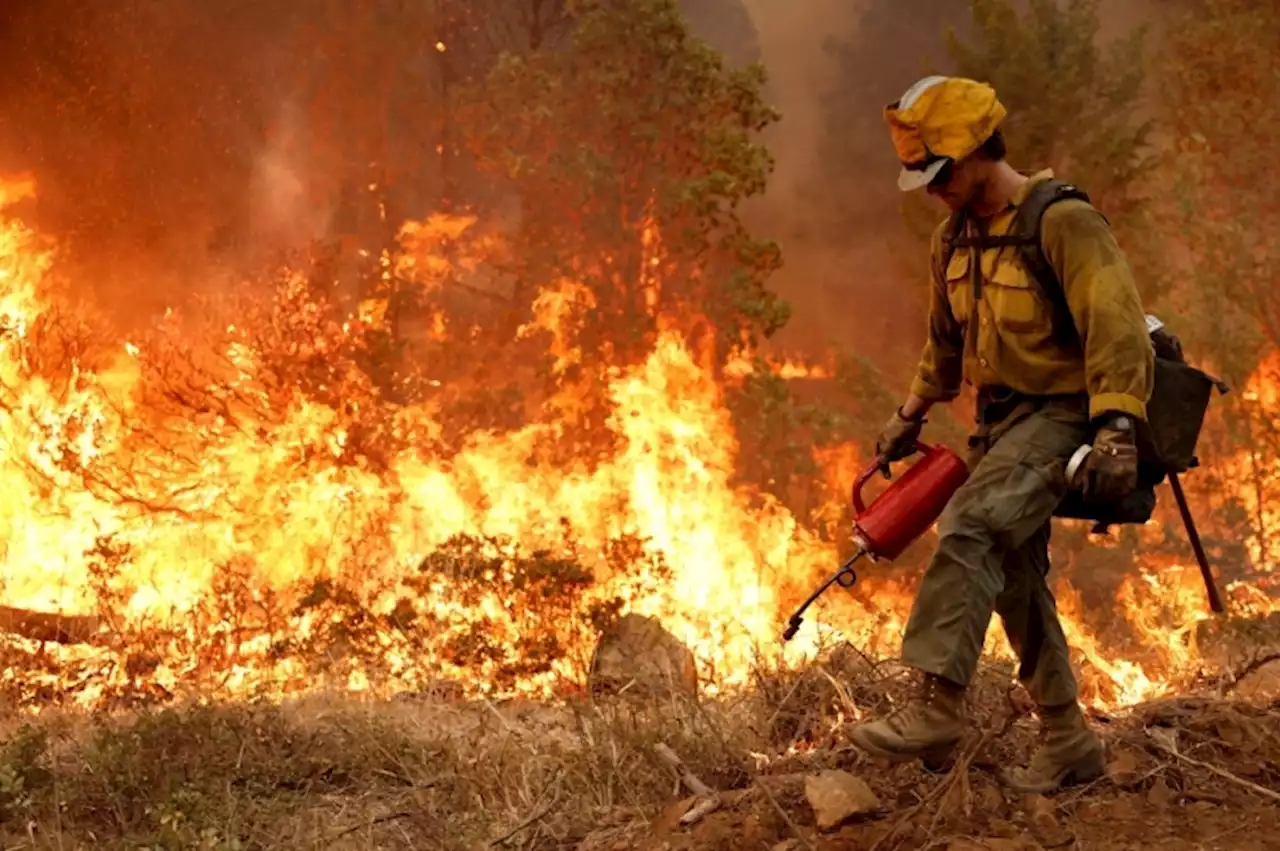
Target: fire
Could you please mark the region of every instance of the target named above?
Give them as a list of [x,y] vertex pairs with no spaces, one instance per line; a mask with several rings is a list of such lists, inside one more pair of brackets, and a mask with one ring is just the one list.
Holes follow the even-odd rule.
[[[19,219],[0,226],[0,532],[5,543],[0,605],[102,620],[85,645],[61,647],[43,672],[24,639],[9,638],[3,681],[30,699],[62,690],[91,703],[138,688],[222,694],[289,693],[328,684],[352,689],[419,688],[444,678],[479,692],[549,695],[577,686],[602,616],[626,610],[655,617],[691,648],[715,689],[743,684],[760,661],[802,660],[828,632],[893,652],[911,599],[899,580],[875,579],[875,611],[835,591],[789,645],[777,638],[792,606],[837,563],[835,547],[775,501],[733,483],[738,451],[722,387],[675,331],[663,332],[643,362],[599,375],[612,411],[606,423],[615,450],[594,463],[568,462],[546,450],[584,411],[569,385],[511,431],[472,433],[458,449],[440,450],[445,424],[435,403],[391,404],[355,364],[360,329],[384,320],[387,302],[366,303],[348,320],[325,314],[301,273],[282,276],[272,297],[239,306],[234,323],[206,325],[172,311],[149,335],[103,343],[110,335],[59,295],[49,251]],[[581,364],[574,340],[575,316],[593,307],[588,289],[568,281],[536,298],[532,322],[516,331],[518,340],[545,339],[558,377]],[[466,231],[471,221],[437,219],[404,227],[400,255],[381,262],[438,290],[457,264],[433,247]],[[1072,619],[1072,642],[1110,681],[1109,701],[1128,702],[1159,691],[1160,673],[1117,658]],[[1146,575],[1124,590],[1125,605],[1136,611],[1154,594],[1177,605],[1180,628],[1195,621],[1191,602]],[[842,492],[858,463],[847,446],[816,458]],[[1174,669],[1180,647],[1165,623],[1135,621],[1135,626],[1167,639],[1160,671]],[[32,195],[32,184],[0,184],[0,208]],[[782,377],[821,376],[823,366],[771,363]],[[428,337],[468,332],[436,313]],[[730,380],[755,369],[745,357],[729,365]],[[1166,570],[1160,576],[1190,588],[1190,575]],[[646,257],[658,256],[657,234],[646,234]]]
[[[570,623],[596,605],[615,599],[628,611],[659,616],[726,685],[744,680],[754,659],[774,647],[785,596],[828,567],[832,553],[785,511],[731,485],[736,451],[719,388],[674,333],[661,336],[646,362],[607,379],[618,454],[591,469],[563,469],[540,458],[540,448],[573,412],[563,395],[546,406],[554,416],[508,433],[476,433],[458,453],[443,458],[428,449],[441,428],[430,405],[382,407],[365,379],[342,367],[341,351],[355,328],[380,320],[379,305],[362,304],[357,319],[326,325],[299,274],[282,280],[273,305],[244,315],[192,347],[184,319],[172,313],[151,340],[131,340],[71,361],[69,375],[43,372],[40,349],[68,315],[47,277],[51,259],[21,222],[9,221],[0,242],[6,336],[0,357],[4,391],[1,522],[6,535],[4,605],[87,616],[116,601],[111,641],[139,641],[124,652],[148,651],[155,681],[168,689],[215,678],[225,690],[305,688],[309,673],[297,657],[279,658],[282,644],[307,640],[343,621],[343,612],[308,607],[309,592],[356,594],[369,615],[430,625],[408,639],[389,628],[366,636],[399,686],[411,687],[445,676],[476,687],[545,694],[574,677],[594,635]],[[571,598],[573,611],[512,606],[510,583],[528,582],[502,541],[565,555],[567,530],[576,556],[596,571]],[[571,333],[575,311],[591,308],[589,291],[570,282],[537,298],[533,323],[518,334],[548,333],[558,372],[577,362]],[[406,255],[397,262],[430,283],[445,274],[445,261],[421,253],[436,235],[454,236],[468,225],[437,220],[405,229]],[[381,416],[399,445],[378,470],[366,456],[349,457],[363,420]],[[460,560],[479,572],[463,578],[423,568],[462,535],[489,542],[488,548]],[[554,638],[564,652],[543,666],[512,675],[535,632]],[[286,377],[270,361],[269,347],[281,347],[302,366]],[[120,672],[97,675],[85,699],[95,698],[123,682]],[[351,665],[344,685],[364,687],[375,677],[359,665]],[[459,648],[483,632],[489,647],[470,656]],[[622,560],[611,554],[629,540],[642,542]],[[101,652],[70,648],[67,658]]]
[[[824,379],[832,377],[832,371],[829,365],[808,363],[800,360],[770,356],[765,358],[765,363],[770,373],[787,380],[808,379]],[[756,367],[751,357],[745,353],[740,353],[726,363],[724,370],[726,376],[732,379],[741,379],[754,374]]]

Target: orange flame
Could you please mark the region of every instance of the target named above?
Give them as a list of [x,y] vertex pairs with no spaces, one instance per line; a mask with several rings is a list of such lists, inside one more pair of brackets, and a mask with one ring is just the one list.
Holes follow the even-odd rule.
[[[572,395],[561,395],[520,430],[473,434],[458,452],[432,452],[443,427],[431,403],[391,407],[337,355],[361,323],[379,322],[378,305],[366,305],[363,317],[334,325],[319,313],[300,274],[283,279],[273,300],[195,344],[180,316],[171,313],[149,338],[102,346],[57,346],[58,341],[101,339],[88,320],[76,320],[49,277],[51,258],[24,223],[11,219],[0,227],[0,529],[4,540],[2,604],[46,611],[90,615],[115,599],[119,618],[107,631],[146,639],[146,646],[121,647],[110,639],[60,650],[59,664],[100,662],[80,699],[95,700],[137,677],[137,671],[110,662],[112,652],[149,655],[151,681],[166,689],[288,692],[315,686],[315,667],[289,648],[327,631],[355,630],[342,640],[374,649],[385,669],[379,677],[354,661],[339,667],[346,688],[415,687],[444,676],[481,690],[548,694],[577,677],[594,638],[586,614],[614,599],[627,611],[656,616],[693,650],[717,688],[745,683],[758,659],[797,661],[818,646],[818,622],[830,614],[852,640],[895,648],[910,600],[904,588],[882,580],[875,613],[834,591],[787,646],[777,639],[790,608],[835,564],[835,548],[776,502],[732,483],[738,452],[721,388],[674,331],[662,332],[645,362],[604,375],[617,451],[589,468],[547,459],[540,447],[578,413]],[[569,604],[512,602],[530,582],[500,540],[577,558],[593,572]],[[558,373],[577,363],[575,315],[591,308],[591,292],[571,281],[536,298],[533,321],[518,336],[544,332]],[[439,219],[404,229],[401,255],[382,265],[443,288],[458,265],[430,252],[466,230],[470,222]],[[1128,702],[1159,692],[1162,677],[1136,663],[1109,657],[1074,617],[1069,627],[1074,647],[1108,678],[1112,693],[1099,701]],[[1185,593],[1191,573],[1166,569],[1131,582],[1123,591],[1130,611],[1153,593],[1170,602],[1183,629],[1197,619]],[[352,450],[370,422],[384,415],[396,447],[379,464]],[[312,599],[325,587],[356,590],[369,615],[345,620]],[[498,540],[482,557],[441,567],[431,560],[461,535]],[[536,635],[552,635],[562,648],[548,666],[520,666]],[[31,196],[32,184],[0,184],[0,209]],[[821,367],[774,361],[771,366],[783,377],[824,374]],[[830,470],[857,462],[847,446],[817,457]],[[284,375],[267,357],[270,346],[288,352],[296,371]],[[647,228],[643,257],[660,261],[660,240]],[[1165,623],[1137,621],[1136,628],[1172,637]],[[1170,640],[1161,671],[1184,662]],[[739,378],[755,368],[744,356],[726,371]],[[657,276],[646,278],[653,306],[661,293]],[[639,540],[636,550],[618,553],[624,540]],[[437,314],[433,336],[448,333]],[[56,363],[56,351],[82,352]]]

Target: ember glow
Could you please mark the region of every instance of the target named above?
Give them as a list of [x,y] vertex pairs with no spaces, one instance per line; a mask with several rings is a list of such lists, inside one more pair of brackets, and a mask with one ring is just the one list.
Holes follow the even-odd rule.
[[[459,452],[436,452],[443,425],[433,404],[393,404],[383,399],[350,357],[359,330],[379,318],[379,304],[366,304],[349,320],[334,323],[315,305],[303,274],[280,275],[273,292],[218,326],[170,314],[143,338],[120,340],[60,293],[45,243],[18,219],[0,228],[0,526],[5,544],[0,605],[66,616],[82,634],[78,643],[38,645],[28,638],[6,637],[4,683],[25,703],[63,696],[91,704],[133,693],[285,694],[324,686],[377,691],[420,688],[444,680],[479,693],[552,695],[580,688],[602,613],[629,611],[655,616],[692,649],[712,689],[747,683],[755,663],[803,658],[816,647],[819,623],[857,642],[895,647],[911,598],[895,582],[878,580],[874,613],[837,590],[809,615],[804,631],[786,646],[777,638],[790,609],[837,563],[835,550],[777,503],[732,483],[738,453],[720,387],[679,335],[664,333],[641,364],[606,374],[614,454],[591,465],[552,457],[546,448],[579,413],[570,390],[544,405],[518,430],[473,433]],[[1072,642],[1108,682],[1092,691],[1103,704],[1149,697],[1190,660],[1163,620],[1144,621],[1141,613],[1171,610],[1183,625],[1200,616],[1194,571],[1165,569],[1125,587],[1124,606],[1135,626],[1158,638],[1163,651],[1142,664],[1114,658],[1077,620],[1071,627]],[[573,316],[589,305],[590,292],[569,282],[535,301],[534,321],[517,334],[545,336],[557,373],[576,363]],[[437,219],[403,228],[400,257],[383,257],[383,267],[407,271],[429,289],[460,261],[432,255],[433,244],[466,231],[470,221]],[[859,450],[845,446],[817,458],[831,482],[847,482],[858,468]],[[0,206],[7,208],[35,191],[31,183],[0,183]],[[449,316],[436,315],[427,336],[452,334]],[[781,375],[814,375],[820,367],[781,364]]]

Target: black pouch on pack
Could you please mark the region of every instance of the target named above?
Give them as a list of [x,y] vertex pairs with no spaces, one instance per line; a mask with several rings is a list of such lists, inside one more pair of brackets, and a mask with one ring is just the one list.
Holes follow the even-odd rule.
[[1057,517],[1092,520],[1103,526],[1147,523],[1156,505],[1155,488],[1166,480],[1168,475],[1181,473],[1198,466],[1196,448],[1214,389],[1226,394],[1228,388],[1224,383],[1187,363],[1176,338],[1161,327],[1151,334],[1155,352],[1153,390],[1147,406],[1147,420],[1140,424],[1137,439],[1139,454],[1138,484],[1133,492],[1114,502],[1086,501],[1078,491],[1070,491],[1054,512]]
[[[1228,390],[1223,383],[1186,362],[1174,337],[1161,329],[1152,335],[1156,351],[1153,392],[1147,406],[1147,420],[1141,435],[1147,457],[1167,472],[1180,473],[1197,466],[1196,447],[1214,389],[1224,393]],[[1161,344],[1166,340],[1171,341],[1176,355],[1172,355],[1167,343]]]

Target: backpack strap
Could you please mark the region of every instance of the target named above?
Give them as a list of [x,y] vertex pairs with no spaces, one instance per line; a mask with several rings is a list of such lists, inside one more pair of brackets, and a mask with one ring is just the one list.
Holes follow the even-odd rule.
[[1079,343],[1079,338],[1062,283],[1044,252],[1041,236],[1042,219],[1048,208],[1059,201],[1074,199],[1090,202],[1088,193],[1069,182],[1049,178],[1035,184],[1021,204],[1010,230],[1015,235],[1012,244],[1017,245],[1020,262],[1050,303],[1054,316],[1055,333],[1063,343]]
[[1068,345],[1078,342],[1078,336],[1063,287],[1044,252],[1041,237],[1042,218],[1049,207],[1060,201],[1071,199],[1091,201],[1085,191],[1066,181],[1047,179],[1034,184],[1018,208],[1014,221],[1005,235],[970,235],[965,232],[965,216],[953,215],[946,225],[940,261],[944,270],[957,249],[971,247],[982,249],[1000,247],[1016,247],[1018,259],[1051,307],[1055,334],[1062,343]]
[[945,280],[945,272],[956,250],[960,246],[960,242],[966,238],[962,236],[964,234],[967,222],[964,211],[958,211],[949,216],[944,225],[942,236],[941,253],[938,259],[939,267]]

